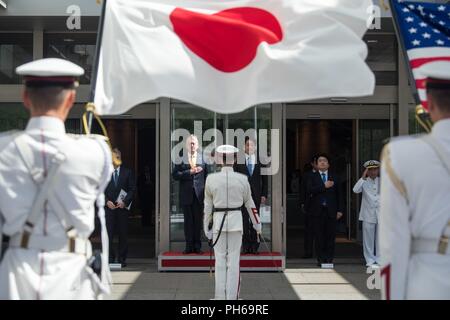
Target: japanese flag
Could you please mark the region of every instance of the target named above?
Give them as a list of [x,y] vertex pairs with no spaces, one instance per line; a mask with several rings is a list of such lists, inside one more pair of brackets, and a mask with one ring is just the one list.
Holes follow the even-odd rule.
[[221,113],[236,113],[259,103],[299,101],[329,97],[353,97],[373,94],[375,84],[374,75],[366,64],[367,47],[361,38],[367,30],[371,1],[366,0],[107,0],[100,56],[96,81],[95,102],[99,114],[120,114],[141,103],[160,97],[176,98]]

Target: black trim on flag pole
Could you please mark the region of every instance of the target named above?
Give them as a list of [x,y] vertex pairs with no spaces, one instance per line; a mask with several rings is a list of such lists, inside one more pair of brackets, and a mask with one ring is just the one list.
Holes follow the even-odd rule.
[[410,64],[402,35],[401,29],[398,18],[397,12],[395,8],[395,4],[393,2],[397,0],[389,0],[390,7],[394,22],[394,28],[397,35],[398,42],[401,48],[404,58],[408,72],[411,85],[414,91],[413,94],[417,105],[421,105],[421,102],[416,85],[416,82],[414,78]]
[[[101,14],[99,20],[97,36],[96,45],[96,49],[95,56],[94,65],[91,78],[91,87],[90,91],[89,102],[94,102],[97,78],[98,69],[101,47],[102,40],[103,36],[104,22],[106,7],[107,0],[102,0],[102,5]],[[91,133],[93,115],[93,111],[88,111],[88,130],[90,131],[85,133]]]

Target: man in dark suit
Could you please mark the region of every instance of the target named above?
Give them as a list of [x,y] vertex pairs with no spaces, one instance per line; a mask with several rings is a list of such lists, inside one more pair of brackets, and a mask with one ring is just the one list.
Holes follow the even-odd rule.
[[183,163],[175,166],[173,172],[173,179],[180,181],[180,205],[182,206],[184,215],[184,229],[186,245],[183,254],[196,253],[202,253],[201,248],[201,232],[203,224],[204,188],[207,175],[207,166],[200,152],[198,152],[199,146],[197,136],[191,135],[186,140],[186,147],[183,154]]
[[333,173],[329,172],[330,165],[328,156],[324,154],[319,154],[316,161],[317,172],[313,174],[309,181],[308,188],[311,194],[310,203],[309,207],[313,218],[315,240],[317,256],[319,265],[323,263],[332,263],[334,258],[335,241],[336,231],[336,221],[342,217],[342,193],[340,189],[340,184],[337,178]]
[[316,171],[316,162],[317,156],[313,156],[310,163],[307,165],[305,165],[304,172],[301,183],[300,196],[300,201],[302,212],[305,216],[304,246],[304,254],[302,258],[308,259],[313,257],[313,248],[314,230],[313,219],[311,213],[310,207],[311,201],[311,193],[308,187],[309,182],[312,177]]
[[[116,257],[115,250],[113,243],[114,234],[115,230],[118,230],[119,240],[118,260],[125,268],[128,249],[127,236],[128,238],[128,213],[129,207],[133,199],[136,189],[134,173],[129,169],[121,165],[117,166],[114,164],[114,171],[111,179],[105,191],[106,209],[105,207],[107,229],[109,240],[109,258],[110,262],[114,262]],[[121,153],[118,148],[114,148],[113,153],[121,163]],[[122,192],[122,196],[126,193],[125,197],[120,196]]]
[[[257,156],[255,141],[246,136],[245,143],[245,156],[239,158],[245,159],[245,163],[236,163],[233,171],[241,173],[247,176],[251,189],[252,197],[258,212],[261,204],[265,204],[267,200],[268,190],[268,179],[267,175],[261,175],[261,168],[262,166]],[[243,252],[247,254],[256,254],[259,247],[259,243],[257,234],[253,227],[253,226],[247,211],[243,206],[242,210],[243,222]]]

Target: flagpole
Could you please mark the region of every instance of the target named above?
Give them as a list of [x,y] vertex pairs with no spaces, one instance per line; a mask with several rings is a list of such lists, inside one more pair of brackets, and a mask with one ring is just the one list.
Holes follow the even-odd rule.
[[410,83],[413,89],[413,95],[416,102],[416,119],[419,123],[426,131],[430,132],[431,130],[432,124],[428,114],[422,106],[415,79],[413,75],[404,41],[402,35],[398,17],[397,12],[395,8],[394,0],[389,0],[389,3],[394,22],[394,27],[401,50],[403,54],[404,61],[406,64],[410,81]]
[[107,0],[102,0],[102,5],[101,14],[99,20],[97,36],[96,45],[96,49],[91,79],[91,85],[89,98],[89,102],[86,106],[87,118],[88,118],[87,123],[86,134],[90,134],[92,127],[92,122],[94,115],[95,106],[93,105],[95,94],[97,79],[99,60],[100,56],[101,46],[103,36],[104,22],[106,7]]

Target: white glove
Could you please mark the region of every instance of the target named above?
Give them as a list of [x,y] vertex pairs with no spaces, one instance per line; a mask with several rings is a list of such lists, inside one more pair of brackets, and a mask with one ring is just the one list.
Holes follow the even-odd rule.
[[212,230],[208,230],[205,234],[208,240],[212,240],[213,238],[213,234]]
[[257,223],[259,224],[253,225],[253,227],[257,233],[257,234],[261,234],[262,227],[261,223]]

